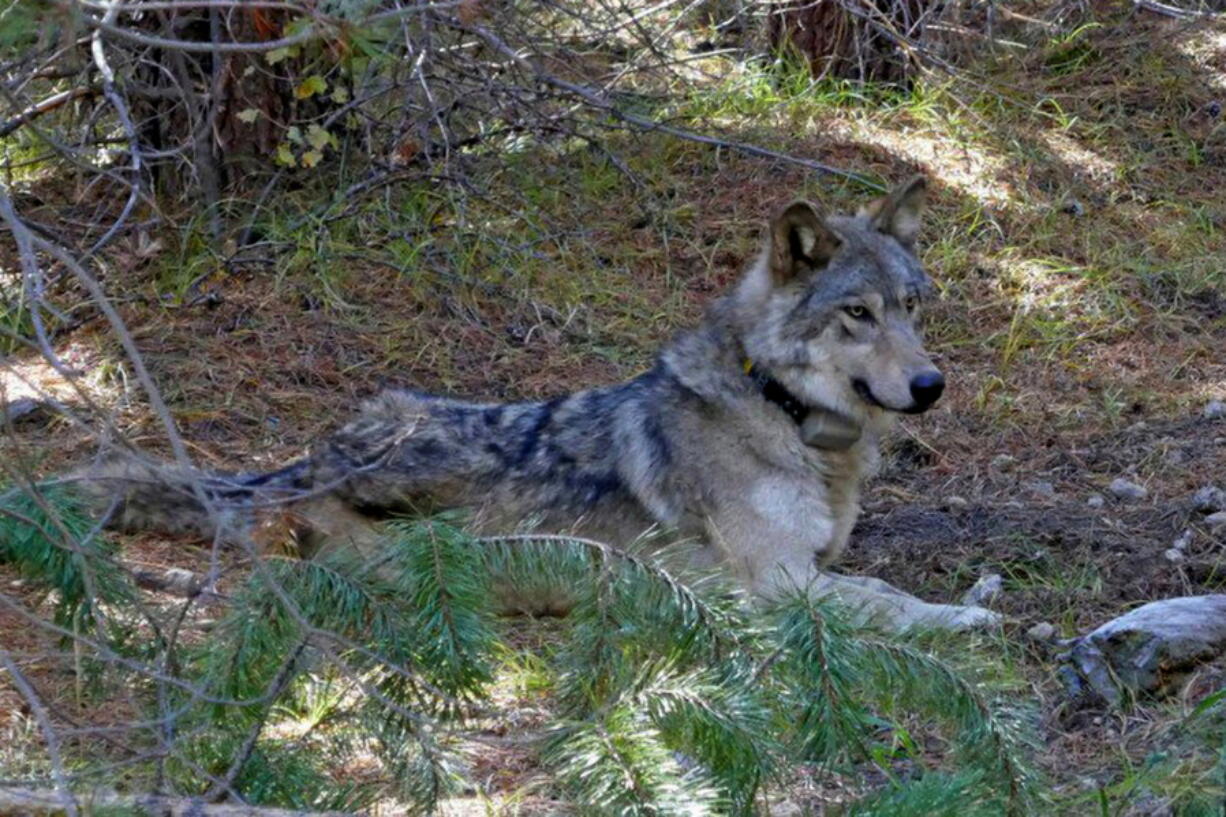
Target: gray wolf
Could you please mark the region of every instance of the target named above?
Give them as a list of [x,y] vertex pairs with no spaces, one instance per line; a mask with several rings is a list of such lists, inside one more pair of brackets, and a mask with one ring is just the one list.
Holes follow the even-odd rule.
[[369,544],[373,522],[397,514],[466,507],[478,532],[513,532],[532,519],[535,531],[577,534],[615,545],[629,543],[655,528],[700,545],[690,549],[699,563],[722,564],[751,592],[765,598],[793,588],[836,597],[885,626],[962,628],[994,623],[998,617],[983,608],[926,603],[878,580],[832,574],[825,569],[842,553],[858,514],[861,483],[878,466],[880,441],[899,414],[925,412],[940,396],[945,383],[921,343],[919,324],[933,288],[914,251],[926,184],[916,177],[853,215],[825,215],[803,200],[790,204],[769,224],[762,251],[735,286],[711,305],[700,325],[666,344],[650,371],[626,382],[538,402],[487,405],[408,391],[389,391],[367,402],[354,419],[304,457],[275,472],[256,475],[196,474],[149,466],[112,466],[86,479],[116,525],[185,531],[247,545],[259,539],[260,509],[282,504],[292,516],[295,535],[312,548]]

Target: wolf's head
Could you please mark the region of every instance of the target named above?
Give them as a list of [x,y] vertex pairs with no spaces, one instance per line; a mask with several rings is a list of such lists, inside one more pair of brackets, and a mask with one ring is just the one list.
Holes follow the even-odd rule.
[[768,242],[759,261],[747,274],[731,297],[733,319],[746,355],[810,407],[823,407],[852,417],[867,418],[883,412],[920,413],[932,406],[944,389],[944,378],[924,350],[919,331],[920,316],[933,288],[913,249],[925,193],[925,181],[917,176],[852,216],[824,216],[812,205],[801,200],[786,207],[771,223]]

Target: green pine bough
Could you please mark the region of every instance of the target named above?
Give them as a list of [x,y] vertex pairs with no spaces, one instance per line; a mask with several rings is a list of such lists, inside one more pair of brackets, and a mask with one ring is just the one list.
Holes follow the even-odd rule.
[[[920,644],[853,627],[834,605],[797,595],[767,608],[755,607],[714,577],[679,578],[649,556],[567,536],[475,538],[454,515],[390,523],[379,563],[362,562],[355,554],[333,553],[308,561],[276,555],[247,560],[207,611],[196,600],[152,601],[134,589],[130,573],[67,489],[44,486],[0,493],[0,560],[48,593],[42,607],[6,594],[0,601],[34,620],[51,605],[45,629],[96,666],[84,682],[98,701],[122,697],[136,708],[120,740],[65,744],[66,761],[80,786],[112,784],[118,763],[127,787],[295,809],[356,811],[391,798],[423,811],[476,786],[473,769],[492,732],[518,705],[506,677],[517,673],[541,716],[518,746],[535,768],[536,789],[584,813],[618,815],[748,815],[801,780],[829,773],[864,792],[841,812],[855,815],[1029,814],[1038,796],[1023,714],[1004,705],[992,687],[972,680]],[[492,603],[500,586],[567,594],[572,608],[539,643],[522,644],[526,622],[499,618]]]

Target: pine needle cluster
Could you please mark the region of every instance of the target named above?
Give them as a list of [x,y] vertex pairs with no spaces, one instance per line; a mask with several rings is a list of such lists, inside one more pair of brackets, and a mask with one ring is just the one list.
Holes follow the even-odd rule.
[[[219,616],[192,630],[190,601],[160,615],[141,601],[109,547],[66,492],[7,492],[0,517],[0,558],[56,594],[55,617],[62,632],[91,634],[77,645],[105,667],[98,695],[121,688],[144,710],[124,734],[128,786],[301,809],[359,809],[390,797],[426,813],[455,792],[473,788],[472,760],[489,725],[503,716],[496,690],[511,647],[494,599],[509,587],[565,598],[570,609],[550,647],[534,653],[549,720],[529,744],[552,796],[586,813],[618,815],[748,815],[804,777],[828,772],[856,781],[869,769],[889,784],[871,786],[845,813],[863,815],[1028,813],[1034,792],[1022,717],[927,649],[852,626],[835,605],[798,595],[763,610],[712,577],[684,581],[647,555],[572,537],[473,537],[454,516],[394,522],[377,564],[340,551],[307,561],[274,555],[253,560],[227,596]],[[82,745],[71,761],[74,780],[103,782],[116,761]],[[100,621],[128,621],[123,630],[95,626]]]

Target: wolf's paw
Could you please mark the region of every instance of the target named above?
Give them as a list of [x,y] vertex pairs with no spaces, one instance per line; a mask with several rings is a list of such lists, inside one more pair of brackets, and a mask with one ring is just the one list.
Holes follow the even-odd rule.
[[999,626],[1003,620],[1001,615],[983,607],[923,603],[919,608],[910,610],[905,625],[899,629],[942,630],[955,632],[980,629],[990,629]]
[[998,613],[983,607],[971,606],[948,605],[943,607],[932,626],[955,631],[960,631],[978,629],[992,629],[1000,626],[1004,618]]

